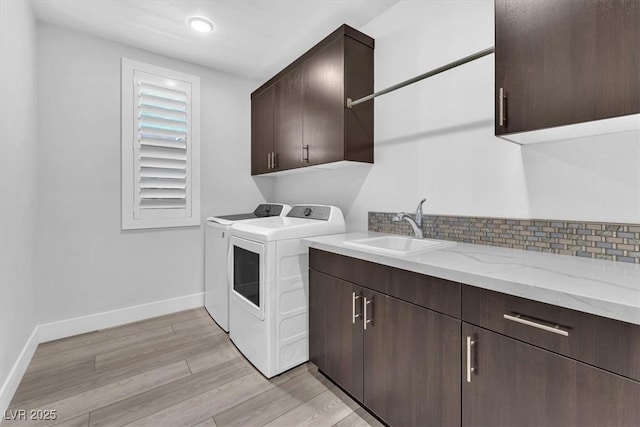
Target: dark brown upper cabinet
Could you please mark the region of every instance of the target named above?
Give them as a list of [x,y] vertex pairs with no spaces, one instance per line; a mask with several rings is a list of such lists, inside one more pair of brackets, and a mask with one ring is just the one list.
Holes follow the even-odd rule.
[[273,85],[252,98],[251,107],[251,139],[252,143],[251,160],[251,171],[252,175],[262,174],[268,172],[271,168],[271,158],[274,151],[274,122],[273,118],[274,90]]
[[331,43],[311,58],[303,65],[304,75],[303,91],[304,95],[303,111],[304,131],[302,143],[305,152],[303,164],[318,164],[342,160],[344,155],[343,140],[345,108],[343,71],[344,67],[344,56],[343,39],[337,39]]
[[[640,0],[541,0],[533,1],[495,0],[495,134],[520,143],[554,140],[551,128],[578,123],[564,137],[583,136],[605,132],[598,123],[586,123],[598,120],[616,118],[606,132],[633,129],[640,123],[640,111]],[[542,129],[546,132],[522,133]]]
[[[299,167],[301,162],[301,143],[303,134],[302,107],[303,109],[302,94],[303,75],[300,67],[292,70],[274,84],[274,106],[273,110],[274,124],[274,139],[275,143],[274,150],[276,157],[274,166],[279,169],[288,169]],[[258,152],[261,152],[261,148],[257,147]]]
[[373,93],[373,58],[374,40],[349,26],[343,25],[251,94],[252,110],[252,139],[252,175],[257,175],[346,160],[369,163],[373,163],[373,102],[368,102],[346,109],[346,98],[356,99]]

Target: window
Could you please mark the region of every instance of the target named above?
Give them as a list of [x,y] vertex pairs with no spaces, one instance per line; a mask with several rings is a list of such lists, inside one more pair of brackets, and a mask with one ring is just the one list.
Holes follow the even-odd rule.
[[200,173],[199,120],[200,116],[199,77],[186,74],[123,58],[121,71],[122,99],[121,139],[122,171],[122,229],[131,229],[188,226],[200,225]]

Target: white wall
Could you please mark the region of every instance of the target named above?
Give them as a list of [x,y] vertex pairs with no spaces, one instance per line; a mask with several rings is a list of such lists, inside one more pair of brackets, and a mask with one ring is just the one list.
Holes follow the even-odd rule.
[[39,138],[38,159],[40,209],[38,217],[38,323],[45,323],[203,292],[203,227],[122,232],[120,221],[120,58],[125,57],[197,75],[201,77],[202,216],[252,210],[256,204],[272,197],[272,182],[260,182],[260,188],[250,176],[250,93],[258,83],[57,27],[43,24],[38,29]]
[[[336,204],[345,210],[348,230],[366,230],[368,211],[412,211],[420,199],[428,197],[424,212],[431,214],[640,222],[640,173],[637,166],[640,156],[638,133],[632,133],[542,144],[522,147],[494,137],[494,56],[486,57],[379,98],[375,99],[375,163],[371,168],[310,173],[276,178],[276,199],[291,203],[302,200]],[[402,1],[360,29],[376,39],[375,60],[375,89],[379,90],[439,66],[493,45],[494,33],[493,0],[456,1]]]
[[13,384],[9,384],[9,375],[36,326],[35,303],[35,281],[34,266],[36,217],[38,207],[36,189],[36,95],[35,91],[36,39],[35,21],[28,4],[24,2],[11,2],[1,1],[0,6],[0,229],[0,388],[2,386],[0,411],[4,410],[13,392],[21,373],[13,373]]
[[631,131],[613,134],[593,136],[588,138],[578,138],[557,143],[532,144],[523,147],[522,154],[525,172],[526,190],[530,203],[530,217],[535,218],[565,218],[598,221],[640,223],[640,131]]

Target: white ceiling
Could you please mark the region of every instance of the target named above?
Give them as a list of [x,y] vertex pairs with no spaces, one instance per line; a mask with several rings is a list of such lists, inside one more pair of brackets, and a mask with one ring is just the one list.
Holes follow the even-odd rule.
[[[213,0],[205,1],[139,0],[33,0],[34,11],[39,20],[105,38],[197,64],[262,81],[267,80],[343,23],[360,28],[394,4],[397,0]],[[187,19],[195,14],[208,17],[215,25],[214,32],[205,34],[195,32],[187,25]]]

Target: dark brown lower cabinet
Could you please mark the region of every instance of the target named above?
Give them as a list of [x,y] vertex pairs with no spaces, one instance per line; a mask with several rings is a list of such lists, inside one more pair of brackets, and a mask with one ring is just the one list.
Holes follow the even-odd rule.
[[640,383],[638,379],[638,326],[479,288],[442,280],[322,251],[310,249],[309,314],[310,358],[320,370],[385,422],[393,426],[486,426],[533,427],[640,426]]
[[[360,320],[353,321],[354,295],[361,295],[363,289],[350,283],[310,269],[309,308],[310,360],[316,364],[322,371],[358,400],[363,401],[363,328]],[[360,314],[361,304],[356,300],[355,308],[356,316]]]
[[367,321],[371,321],[364,332],[364,404],[386,422],[395,426],[460,426],[460,386],[459,377],[460,355],[460,321],[377,292],[365,290],[363,296],[367,303]]
[[310,313],[310,359],[323,372],[387,423],[396,426],[437,426],[460,425],[460,384],[459,377],[460,355],[460,321],[449,317],[310,269],[309,307]]
[[637,426],[640,419],[640,383],[634,381],[482,328],[462,323],[462,426]]

